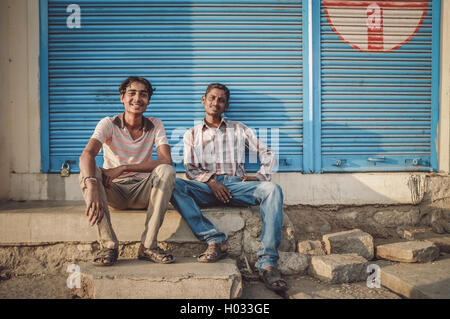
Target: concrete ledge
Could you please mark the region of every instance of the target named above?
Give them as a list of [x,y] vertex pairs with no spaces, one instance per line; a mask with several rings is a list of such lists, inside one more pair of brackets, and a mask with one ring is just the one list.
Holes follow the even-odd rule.
[[89,264],[80,264],[82,282],[89,297],[96,299],[174,299],[230,299],[239,298],[242,293],[242,278],[234,260],[225,259],[213,264],[198,264],[194,258],[178,258],[175,263],[166,265],[156,264],[150,262],[135,260],[120,260],[112,267],[96,267]]
[[[84,213],[85,209],[84,202],[42,202],[17,203],[7,202],[0,205],[0,244],[31,243],[93,241],[97,241],[97,226],[90,227],[87,218]],[[120,241],[139,241],[144,228],[146,212],[143,210],[111,211],[111,222]],[[176,210],[168,210],[158,236],[158,241],[178,243],[191,243],[200,241],[194,235],[185,221]],[[250,210],[246,208],[226,208],[226,214],[220,208],[203,209],[205,214],[222,231],[229,235],[244,228],[245,222],[239,213],[243,210]]]

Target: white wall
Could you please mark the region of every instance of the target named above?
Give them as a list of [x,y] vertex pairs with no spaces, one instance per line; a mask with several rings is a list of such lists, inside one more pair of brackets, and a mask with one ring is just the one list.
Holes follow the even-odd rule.
[[439,113],[438,146],[438,152],[439,170],[448,173],[450,172],[450,95],[450,0],[442,0],[441,23],[441,55],[440,66],[441,70],[440,79],[440,102]]
[[1,153],[0,160],[0,199],[6,199],[10,197],[13,190],[19,192],[23,191],[28,192],[29,184],[13,183],[13,175],[36,173],[40,173],[40,112],[39,89],[39,0],[13,0],[7,1],[1,0],[0,4],[1,42],[1,72],[2,79],[0,88],[1,118],[1,146],[7,150]]

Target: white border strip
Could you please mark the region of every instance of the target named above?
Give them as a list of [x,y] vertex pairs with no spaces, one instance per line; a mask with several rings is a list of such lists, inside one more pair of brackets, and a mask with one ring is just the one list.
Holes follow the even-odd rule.
[[309,85],[309,106],[308,104],[309,112],[309,119],[311,127],[313,127],[313,122],[312,124],[313,118],[313,43],[312,20],[312,1],[314,0],[309,0],[308,3],[308,43],[309,41],[308,50],[309,51],[308,58],[308,63],[309,75],[308,79]]

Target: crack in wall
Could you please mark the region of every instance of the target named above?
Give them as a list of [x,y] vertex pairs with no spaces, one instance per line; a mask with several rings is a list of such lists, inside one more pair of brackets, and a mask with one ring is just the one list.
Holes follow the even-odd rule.
[[413,204],[417,204],[421,202],[423,200],[427,187],[427,180],[425,176],[421,175],[410,175],[407,184],[411,192],[411,199]]

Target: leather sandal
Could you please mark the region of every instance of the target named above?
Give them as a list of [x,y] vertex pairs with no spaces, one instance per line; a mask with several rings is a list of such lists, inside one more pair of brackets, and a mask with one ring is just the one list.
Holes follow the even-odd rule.
[[228,255],[228,251],[222,251],[221,246],[221,244],[213,243],[214,244],[209,244],[207,248],[203,253],[198,256],[197,261],[203,263],[212,263],[217,261],[223,258]]
[[144,248],[142,245],[139,250],[138,255],[138,259],[142,260],[151,261],[157,263],[166,264],[173,263],[175,260],[173,256],[173,255],[166,253],[165,251],[158,247],[154,249],[150,249]]
[[96,255],[92,262],[93,265],[98,266],[110,266],[114,264],[117,261],[118,257],[118,249],[116,249],[102,248]]
[[[259,272],[260,278],[264,283],[267,288],[273,291],[278,292],[283,292],[288,290],[287,282],[283,280],[279,271],[277,268],[271,268],[269,269],[263,269],[263,270]],[[276,285],[272,284],[276,283]]]

